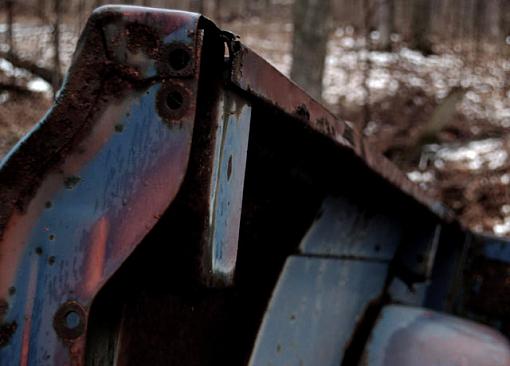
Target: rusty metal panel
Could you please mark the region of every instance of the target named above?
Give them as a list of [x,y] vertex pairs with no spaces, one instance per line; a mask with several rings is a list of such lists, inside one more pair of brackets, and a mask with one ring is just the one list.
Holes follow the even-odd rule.
[[488,327],[455,317],[420,308],[392,305],[384,308],[374,329],[365,350],[361,364],[369,366],[425,366],[434,365],[491,366],[510,366],[510,344],[500,333]]
[[208,199],[208,236],[204,243],[202,263],[203,274],[206,283],[213,285],[231,285],[233,280],[237,255],[239,230],[243,192],[251,114],[251,107],[248,103],[230,91],[222,90],[218,103],[220,112],[216,122],[214,134],[211,138],[214,142],[210,180],[210,191]]
[[336,143],[342,148],[352,151],[371,169],[392,184],[400,188],[403,192],[424,205],[432,212],[446,221],[454,221],[454,214],[440,202],[433,199],[426,194],[415,184],[408,179],[393,163],[364,143],[362,136],[350,125],[344,121],[336,117],[323,106],[253,51],[236,40],[232,40],[230,48],[233,57],[230,78],[231,83],[245,92],[265,101],[274,107],[295,118],[313,130],[322,134]]
[[[361,136],[228,33],[196,14],[138,7],[103,7],[93,14],[81,38],[69,73],[57,101],[45,119],[11,151],[0,169],[0,363],[31,365],[83,365],[85,352],[97,352],[90,362],[115,359],[122,364],[137,364],[134,354],[161,364],[173,359],[186,364],[215,363],[227,347],[243,349],[231,359],[247,361],[256,338],[250,364],[338,365],[359,358],[379,310],[388,299],[413,304],[429,303],[441,309],[456,302],[453,291],[465,263],[466,232],[453,224],[449,211],[420,191],[394,165],[365,145]],[[409,350],[390,352],[390,360],[412,362],[405,358],[414,351],[414,335],[473,345],[482,343],[481,349],[507,355],[502,338],[482,328],[434,313],[389,306],[383,313],[367,349],[366,362],[387,362],[371,358],[375,341],[390,344],[404,333],[402,344],[410,343]],[[484,277],[483,286],[495,282],[508,292],[500,277],[507,269],[507,246],[486,242],[484,258],[492,265],[472,278]],[[143,354],[156,339],[160,348],[148,359]],[[493,349],[475,337],[478,330],[495,344]],[[450,362],[452,354],[432,346],[431,350]],[[494,308],[489,300],[482,308],[485,316]],[[499,308],[496,320],[506,317],[504,305]],[[480,354],[475,352],[467,362],[477,361]],[[444,236],[448,224],[453,230]]]
[[282,110],[286,113],[304,121],[319,131],[337,140],[346,146],[351,146],[354,132],[351,127],[339,120],[330,112],[293,82],[279,72],[265,60],[254,52],[240,43],[236,43],[230,47],[233,51],[234,57],[230,78],[233,84]]
[[375,208],[358,203],[354,197],[339,197],[329,196],[324,201],[317,218],[300,245],[300,251],[307,254],[358,258],[363,259],[373,259],[389,261],[393,258],[402,236],[402,224],[397,217],[386,209],[386,213],[383,213],[384,208]]
[[[0,364],[45,365],[82,364],[89,307],[96,294],[158,220],[177,193],[184,178],[189,156],[195,116],[198,71],[194,70],[185,77],[171,80],[152,65],[161,62],[161,52],[174,44],[186,46],[189,59],[198,62],[201,37],[197,30],[198,16],[182,12],[146,10],[130,7],[104,7],[94,13],[78,45],[77,61],[72,67],[53,110],[10,154],[0,169],[2,201],[2,228],[0,246],[0,278],[1,324]],[[128,58],[118,69],[111,68],[109,49],[116,37],[105,36],[105,49],[98,51],[96,42],[104,27],[128,40],[124,48],[146,60],[139,65]],[[82,94],[78,93],[84,73],[91,78],[86,80],[89,86]],[[98,85],[97,100],[83,104],[94,90],[91,85]],[[32,170],[28,176],[16,170],[19,165]],[[148,38],[158,49],[146,49]],[[92,70],[91,59],[103,62]],[[12,183],[21,178],[26,179],[17,186]],[[132,26],[145,31],[129,32]],[[179,104],[172,103],[175,96],[180,96]]]
[[357,325],[363,316],[367,306],[381,294],[387,274],[387,265],[382,263],[322,258],[292,256],[287,260],[263,320],[249,364],[253,366],[271,365],[336,366],[340,365],[344,352]]

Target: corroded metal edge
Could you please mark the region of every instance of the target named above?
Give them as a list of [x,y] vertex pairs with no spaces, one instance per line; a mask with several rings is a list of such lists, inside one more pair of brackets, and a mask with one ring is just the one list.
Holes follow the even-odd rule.
[[352,151],[370,168],[390,183],[425,206],[431,211],[447,222],[455,221],[454,214],[440,202],[433,199],[414,183],[409,180],[402,171],[386,158],[365,143],[364,138],[349,124],[336,117],[321,104],[310,96],[291,80],[282,74],[255,52],[241,43],[234,37],[229,38],[231,58],[230,82],[235,86],[255,97],[294,117],[304,123],[313,130],[331,139],[341,147]]

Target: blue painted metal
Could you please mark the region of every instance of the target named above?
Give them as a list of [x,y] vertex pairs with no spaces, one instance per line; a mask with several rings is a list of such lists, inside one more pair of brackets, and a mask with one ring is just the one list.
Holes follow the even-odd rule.
[[376,299],[382,292],[387,272],[387,265],[383,263],[323,258],[292,256],[287,260],[263,320],[249,364],[253,366],[271,365],[334,366],[340,365],[344,352],[350,341],[352,335],[370,302]]
[[425,282],[410,284],[405,284],[402,280],[398,278],[394,278],[388,288],[388,293],[393,303],[409,305],[418,306],[423,306],[426,298],[427,291],[429,284]]
[[220,286],[231,285],[233,280],[237,255],[239,231],[247,153],[251,114],[251,108],[248,103],[230,91],[223,90],[218,101],[219,111],[212,140],[214,144],[210,179],[209,183],[210,187],[207,219],[208,225],[207,234],[202,247],[203,253],[202,266],[204,281],[213,286]]
[[403,229],[401,220],[394,214],[382,211],[382,208],[371,207],[366,204],[361,204],[352,197],[339,197],[329,196],[324,200],[318,216],[302,242],[300,246],[300,251],[307,254],[344,257],[352,257],[362,259],[372,259],[390,261],[394,256],[396,250],[400,243]]
[[507,239],[493,237],[483,236],[485,237],[480,237],[480,241],[482,241],[483,254],[487,259],[505,262],[510,264],[510,241]]
[[374,329],[365,350],[360,364],[368,366],[427,366],[434,365],[457,366],[510,366],[510,344],[502,335],[489,327],[455,317],[420,308],[392,305],[384,308]]
[[[11,152],[0,168],[0,363],[28,365],[83,365],[85,341],[91,305],[98,292],[151,229],[174,200],[186,176],[186,185],[180,196],[192,200],[172,206],[171,215],[183,214],[183,232],[192,238],[189,247],[180,247],[186,258],[180,270],[200,256],[200,281],[210,287],[234,287],[227,290],[212,290],[197,286],[196,278],[186,278],[184,294],[161,291],[150,300],[175,305],[168,314],[176,334],[181,334],[180,324],[196,324],[221,309],[251,300],[255,274],[239,271],[248,288],[234,284],[240,231],[268,223],[258,217],[265,207],[280,207],[259,202],[266,192],[252,194],[248,207],[242,205],[249,137],[254,139],[256,172],[266,168],[264,159],[276,157],[286,183],[297,185],[290,192],[315,191],[299,213],[299,235],[282,244],[259,293],[268,297],[282,263],[287,259],[257,337],[250,364],[338,365],[362,349],[372,321],[386,299],[411,304],[433,303],[442,308],[452,292],[465,261],[466,232],[452,224],[449,213],[420,192],[391,163],[371,151],[352,127],[336,118],[253,52],[197,14],[136,7],[104,7],[94,13],[79,44],[73,65],[58,100],[46,118]],[[507,366],[508,346],[497,333],[434,313],[393,306],[385,308],[367,349],[365,362],[413,363],[413,357],[421,356],[415,345],[425,338],[428,355],[451,363],[480,361],[481,350],[502,356],[490,364]],[[293,153],[300,149],[299,143],[316,148],[317,170],[306,152],[293,160],[281,136],[287,137],[285,127],[299,122]],[[502,263],[507,260],[507,246],[487,240],[482,250],[488,258]],[[367,184],[359,188],[356,173],[379,179],[373,194],[366,195]],[[333,153],[335,163],[347,162],[356,169],[345,175],[338,174],[325,152]],[[261,131],[281,123],[268,141],[256,141]],[[468,358],[440,347],[458,341]],[[324,196],[321,211],[298,247],[298,243]],[[123,331],[125,335],[145,327],[134,320]],[[256,226],[241,222],[241,211],[256,218]],[[273,191],[268,178],[264,187],[272,200],[282,198]],[[247,232],[246,244],[256,243],[257,233]],[[281,117],[273,126],[256,118]],[[246,267],[253,269],[263,255],[272,256],[269,250]],[[262,298],[252,309],[258,311],[268,298]],[[224,41],[230,52],[230,60],[224,60]],[[191,335],[200,347],[206,337]],[[199,303],[201,315],[194,314],[193,302]],[[121,363],[130,364],[128,347]],[[119,335],[105,334],[105,339],[118,341]],[[261,319],[251,313],[252,328]],[[260,128],[252,137],[249,128],[253,126]],[[202,49],[209,58],[201,64]],[[452,235],[442,235],[448,224]],[[407,290],[413,284],[419,291],[412,293]],[[186,362],[201,359],[192,354]],[[209,323],[200,325],[210,334]],[[240,263],[246,264],[253,259],[245,257]],[[170,235],[161,240],[177,240]],[[180,323],[182,313],[189,317]]]
[[[11,331],[0,346],[0,364],[41,365],[81,365],[84,361],[85,332],[89,307],[98,291],[155,224],[178,192],[187,168],[195,116],[198,71],[194,71],[187,79],[168,81],[162,75],[154,74],[153,61],[136,65],[129,59],[117,72],[128,80],[114,96],[108,96],[107,91],[119,87],[107,81],[103,83],[104,106],[91,123],[90,131],[74,141],[64,159],[46,171],[40,183],[33,188],[34,193],[24,209],[13,212],[8,221],[0,241],[0,295],[6,305],[1,317],[3,337],[7,325]],[[198,15],[180,12],[145,10],[134,7],[104,7],[95,12],[88,24],[93,28],[103,24],[112,32],[122,34],[132,24],[150,28],[150,36],[163,46],[175,42],[189,46],[191,58],[198,62],[200,37],[197,31]],[[180,118],[169,118],[162,110],[160,97],[168,88],[189,91]],[[57,123],[58,111],[54,110],[11,152],[1,169],[8,169],[9,163],[32,146],[46,126]],[[56,104],[74,106],[81,96],[68,93],[76,87],[72,70]],[[131,51],[144,60],[157,57],[131,45]],[[82,58],[88,52],[86,32],[77,46]],[[143,87],[130,85],[130,80],[142,81],[147,77],[151,78]],[[106,37],[107,48],[114,39]],[[70,321],[77,315],[80,321]]]

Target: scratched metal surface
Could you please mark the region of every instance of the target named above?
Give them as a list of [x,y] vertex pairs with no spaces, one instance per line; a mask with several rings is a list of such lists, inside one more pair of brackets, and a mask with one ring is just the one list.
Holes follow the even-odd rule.
[[368,366],[426,366],[433,365],[456,366],[510,366],[510,344],[503,336],[496,331],[486,326],[451,316],[420,308],[392,305],[384,308],[368,342],[361,364]]
[[352,195],[348,197],[337,197],[329,196],[324,200],[318,216],[302,242],[300,246],[300,251],[307,254],[331,256],[352,257],[363,259],[374,259],[390,261],[393,257],[402,237],[402,224],[396,216],[384,208],[376,208],[370,207],[366,204],[360,204]]
[[[122,83],[118,86],[105,81],[102,90],[106,103],[93,121],[89,131],[73,141],[64,158],[45,172],[25,207],[12,212],[2,233],[0,244],[0,297],[2,301],[2,344],[0,348],[0,364],[51,365],[82,365],[88,309],[96,293],[153,226],[175,196],[186,172],[195,115],[195,100],[185,100],[185,108],[176,119],[170,116],[175,110],[165,111],[161,99],[171,91],[180,90],[194,96],[198,78],[197,71],[187,79],[168,81],[166,75],[154,74],[154,55],[147,50],[133,48],[138,44],[134,41],[125,46],[126,54],[135,53],[142,64],[133,63],[128,57],[117,71],[124,77],[140,82],[149,77],[144,84]],[[96,11],[89,22],[96,28],[104,26],[111,35],[127,34],[130,26],[151,27],[153,40],[162,47],[176,42],[190,48],[190,58],[196,57],[195,48],[199,39],[196,30],[198,17],[190,13],[146,10],[134,7],[105,7]],[[10,164],[45,136],[40,131],[57,122],[59,110],[53,110],[11,154],[2,167],[4,174]],[[79,97],[66,91],[75,88],[72,69],[57,105],[73,105]],[[87,53],[87,32],[82,35],[78,49],[82,56]],[[107,48],[116,47],[114,39],[106,35]],[[121,88],[114,97],[108,97],[107,89]],[[0,190],[9,182],[2,180]],[[43,155],[32,158],[46,159]]]
[[345,349],[359,321],[362,317],[369,303],[381,294],[386,277],[387,265],[382,263],[347,260],[292,256],[288,259],[273,294],[258,335],[249,365],[262,366],[270,365],[337,366],[341,364]]
[[211,138],[214,142],[211,172],[209,183],[211,187],[208,204],[208,235],[206,239],[202,263],[208,283],[212,285],[231,285],[234,277],[238,246],[239,228],[241,217],[242,202],[251,115],[251,106],[245,101],[228,90],[222,90],[218,103],[220,112],[217,119],[214,134]]

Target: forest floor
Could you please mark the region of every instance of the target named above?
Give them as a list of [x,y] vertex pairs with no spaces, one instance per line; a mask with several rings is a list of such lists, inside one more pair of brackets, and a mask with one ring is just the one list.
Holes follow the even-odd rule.
[[[328,107],[341,118],[358,126],[369,142],[398,165],[412,181],[454,210],[465,224],[474,230],[510,237],[510,62],[492,52],[480,52],[469,60],[461,56],[457,45],[440,47],[434,55],[426,57],[409,49],[395,36],[394,52],[366,51],[366,38],[355,36],[352,27],[337,28],[330,39],[324,82],[323,98]],[[4,155],[17,140],[44,115],[52,100],[51,88],[48,84],[0,59],[0,81],[14,78],[34,92],[25,96],[5,92],[0,94],[0,156]],[[292,25],[276,21],[266,22],[254,18],[221,25],[240,35],[242,41],[266,58],[285,74],[289,74]],[[51,27],[37,25],[37,20],[24,19],[15,26],[17,51],[20,56],[38,61],[41,66],[52,67]],[[437,134],[425,144],[418,155],[411,154],[423,127],[453,91],[459,95],[458,101]],[[77,38],[77,27],[63,26],[63,64],[68,66]],[[0,24],[0,39],[4,39],[5,25]],[[373,33],[370,42],[377,45],[377,33]],[[0,50],[6,50],[6,45],[0,43]]]

